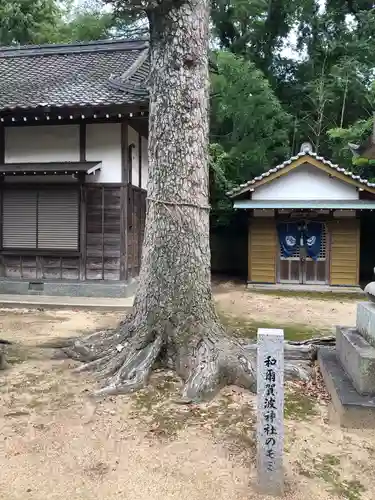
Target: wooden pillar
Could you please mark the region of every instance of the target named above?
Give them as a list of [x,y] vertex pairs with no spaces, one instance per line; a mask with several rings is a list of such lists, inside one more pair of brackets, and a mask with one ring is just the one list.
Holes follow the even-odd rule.
[[128,127],[128,122],[122,122],[121,125],[121,163],[122,167],[121,174],[121,179],[122,183],[126,183],[130,182],[130,176],[131,174],[129,170],[129,161],[128,152],[129,148]]
[[[85,173],[79,173],[80,191],[79,196],[80,194],[79,235],[79,247],[80,251],[79,274],[79,280],[83,282],[86,278],[86,267],[87,245],[87,220],[86,197],[86,190],[84,185],[85,179]],[[80,161],[82,162],[86,161],[86,124],[81,122],[79,130],[79,151]]]
[[104,256],[105,252],[105,189],[103,185],[101,188],[101,279],[104,280],[104,267],[105,260]]
[[[4,195],[3,197],[4,187],[4,177],[2,174],[0,177],[0,251],[3,247],[3,201]],[[5,139],[4,135],[5,131],[3,125],[0,128],[0,163],[4,164],[5,160],[5,143],[4,139]],[[0,277],[5,277],[5,271],[4,258],[2,255],[0,258]]]
[[120,204],[120,281],[126,281],[129,277],[128,272],[129,268],[128,263],[128,226],[127,222],[128,218],[128,191],[129,187],[126,185],[121,185]]
[[138,179],[139,180],[138,184],[141,189],[142,187],[142,137],[139,133],[138,138],[138,159],[139,163],[138,168],[139,168]]
[[80,161],[82,162],[86,161],[86,123],[80,123],[79,134],[79,151]]
[[79,233],[80,261],[79,266],[79,279],[82,281],[86,280],[86,274],[87,240],[87,193],[84,184],[83,180],[81,180],[80,187],[80,204]]
[[247,250],[248,256],[247,263],[248,261],[247,279],[249,283],[251,280],[251,227],[252,215],[249,215],[248,222],[248,241]]

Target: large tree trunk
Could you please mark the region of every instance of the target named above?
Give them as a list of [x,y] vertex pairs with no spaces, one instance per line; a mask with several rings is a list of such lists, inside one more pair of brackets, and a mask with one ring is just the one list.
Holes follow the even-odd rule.
[[158,362],[165,366],[173,367],[186,383],[183,396],[189,401],[211,396],[224,384],[233,383],[251,388],[254,382],[252,363],[242,347],[226,336],[218,321],[211,294],[210,271],[208,185],[208,62],[209,0],[167,0],[149,13],[151,41],[149,160],[150,164],[146,225],[141,269],[133,312],[116,331],[99,333],[75,342],[69,352],[76,357],[89,362],[84,368],[99,370],[105,383],[102,393],[133,391],[145,384],[153,366]]

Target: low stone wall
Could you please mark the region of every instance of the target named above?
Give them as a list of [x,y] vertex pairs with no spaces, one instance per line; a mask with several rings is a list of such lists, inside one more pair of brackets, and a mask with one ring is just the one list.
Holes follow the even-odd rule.
[[134,295],[138,281],[134,279],[128,282],[95,282],[91,281],[73,282],[72,281],[66,282],[61,281],[57,282],[49,281],[42,282],[38,281],[33,282],[13,280],[3,280],[0,280],[0,294],[40,295],[51,296],[93,297],[111,297],[116,298],[120,297],[125,298]]

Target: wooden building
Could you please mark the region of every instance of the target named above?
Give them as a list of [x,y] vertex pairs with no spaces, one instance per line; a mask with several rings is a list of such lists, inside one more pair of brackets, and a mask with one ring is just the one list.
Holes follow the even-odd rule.
[[80,295],[117,296],[133,292],[132,287],[139,272],[145,215],[147,178],[148,174],[147,147],[148,96],[145,82],[149,72],[147,43],[143,41],[104,41],[102,42],[4,48],[0,50],[0,230],[0,292]]
[[273,285],[277,284],[315,286],[342,286],[355,287],[359,285],[360,231],[360,216],[361,212],[375,209],[375,185],[313,153],[309,144],[304,144],[299,154],[228,193],[233,200],[235,209],[243,209],[249,211],[248,248],[248,283],[254,285]]

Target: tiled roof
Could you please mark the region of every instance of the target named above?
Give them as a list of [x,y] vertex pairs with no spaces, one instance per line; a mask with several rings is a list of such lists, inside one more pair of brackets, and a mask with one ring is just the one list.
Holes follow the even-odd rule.
[[[149,66],[147,54],[148,46],[146,41],[126,41],[107,41],[58,45],[30,46],[0,48],[0,113],[18,108],[25,109],[44,107],[93,106],[147,103],[148,97],[145,80],[148,78]],[[121,88],[116,82],[123,84],[126,88]]]
[[300,158],[304,156],[310,156],[316,160],[321,162],[325,165],[329,166],[333,170],[339,172],[356,181],[364,185],[372,188],[375,187],[375,183],[371,183],[367,180],[362,178],[358,175],[346,170],[347,169],[342,168],[321,156],[319,156],[314,152],[305,150],[300,152],[296,155],[290,158],[282,163],[249,181],[227,192],[226,194],[231,197],[234,197],[242,193],[252,189],[253,185],[265,178],[276,172],[281,170]]

